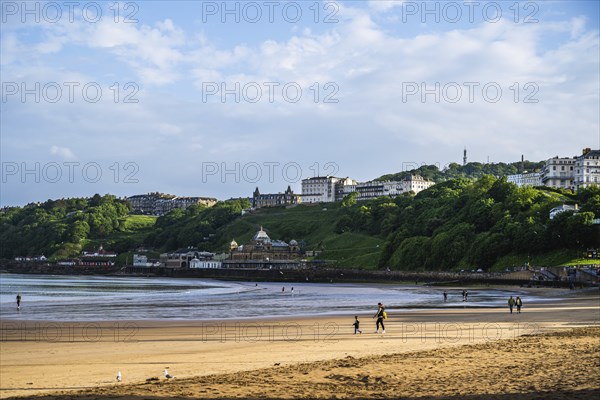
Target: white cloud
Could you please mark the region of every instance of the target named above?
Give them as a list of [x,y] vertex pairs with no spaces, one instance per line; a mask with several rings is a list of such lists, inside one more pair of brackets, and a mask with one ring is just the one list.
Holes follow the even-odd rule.
[[50,154],[59,156],[65,160],[73,160],[77,158],[70,148],[53,145],[50,149]]
[[182,131],[180,127],[172,124],[166,123],[160,123],[158,126],[158,131],[162,134],[170,136],[174,135],[178,135]]
[[388,11],[396,7],[403,6],[401,5],[405,2],[402,0],[369,0],[368,4],[372,9],[377,11],[378,12],[383,12]]

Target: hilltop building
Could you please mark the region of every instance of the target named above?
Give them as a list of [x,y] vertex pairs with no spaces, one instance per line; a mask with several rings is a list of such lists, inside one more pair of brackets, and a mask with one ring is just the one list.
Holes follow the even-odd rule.
[[355,191],[359,193],[356,201],[362,201],[376,198],[384,196],[389,197],[395,197],[403,192],[402,182],[398,181],[372,181],[368,182],[360,183],[356,185]]
[[402,181],[402,192],[413,192],[416,194],[423,190],[427,189],[435,184],[435,182],[425,179],[419,175],[411,175],[407,177]]
[[564,189],[572,189],[573,185],[575,160],[575,157],[566,157],[560,158],[557,156],[547,160],[542,173],[542,182],[545,186]]
[[356,181],[347,177],[345,178],[341,178],[330,176],[323,177],[314,177],[302,180],[302,203],[311,203],[330,202],[341,201],[345,195],[354,191],[353,188],[357,183]]
[[337,202],[342,201],[345,196],[355,191],[356,191],[356,187],[358,183],[357,181],[346,177],[347,178],[342,178],[338,180],[335,184],[335,201]]
[[131,196],[126,199],[130,204],[132,208],[132,213],[145,214],[154,214],[156,206],[156,202],[160,200],[170,200],[176,197],[175,195],[166,194],[157,192],[153,192],[151,193]]
[[261,194],[258,187],[256,189],[253,194],[252,200],[252,204],[253,208],[275,207],[280,206],[287,206],[296,205],[302,202],[302,198],[300,195],[294,194],[290,186],[289,185],[284,193],[272,194]]
[[542,186],[542,172],[525,172],[521,174],[509,175],[507,177],[507,181],[515,184],[520,187],[527,186]]
[[359,192],[357,200],[362,201],[384,196],[389,197],[394,197],[403,193],[413,192],[417,193],[434,185],[434,182],[425,179],[418,175],[411,175],[400,181],[375,181],[361,182],[348,178],[338,178],[329,176],[325,177],[317,177],[306,179],[302,181],[302,203],[334,202],[342,201],[345,196],[353,192]]
[[355,191],[359,193],[356,201],[362,201],[376,198],[384,196],[387,197],[395,197],[404,193],[408,193],[412,192],[416,194],[434,185],[434,181],[429,181],[418,175],[411,175],[400,181],[372,181],[356,184]]
[[585,187],[600,185],[600,150],[594,150],[587,148],[582,151],[581,156],[569,157],[555,157],[547,160],[541,174],[541,181],[543,185],[554,188],[569,189],[576,191]]
[[575,190],[577,190],[591,186],[595,186],[600,184],[600,150],[591,150],[589,147],[583,150],[582,154],[575,159],[575,170],[573,180],[573,186]]
[[131,196],[126,199],[130,204],[132,208],[132,213],[139,214],[144,214],[161,216],[166,214],[176,208],[184,209],[193,205],[203,205],[210,207],[217,203],[217,199],[205,197],[178,197],[174,195],[155,192],[153,192],[148,194]]

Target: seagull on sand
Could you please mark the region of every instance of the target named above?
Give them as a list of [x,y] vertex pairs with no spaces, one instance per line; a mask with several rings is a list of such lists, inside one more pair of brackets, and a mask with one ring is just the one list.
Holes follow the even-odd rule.
[[116,380],[119,382],[123,381],[122,380],[122,375],[120,371],[118,371],[116,376]]
[[171,379],[175,377],[171,375],[170,375],[167,369],[164,370],[164,375],[166,379]]

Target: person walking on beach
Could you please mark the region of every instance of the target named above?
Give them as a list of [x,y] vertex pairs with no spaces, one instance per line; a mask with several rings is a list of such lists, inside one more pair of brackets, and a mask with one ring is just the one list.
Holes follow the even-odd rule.
[[359,329],[360,321],[358,320],[358,316],[355,316],[355,320],[353,324],[354,328],[354,334],[358,334],[357,333],[361,334],[363,332]]
[[19,292],[16,297],[17,309],[18,310],[20,310],[21,298],[21,296]]
[[447,302],[447,298],[448,296],[447,291],[444,291],[443,294],[444,302]]
[[515,300],[511,295],[510,298],[508,300],[508,304],[510,312],[511,315],[513,312],[513,308],[515,304]]
[[379,333],[379,326],[381,326],[382,332],[384,335],[385,333],[385,327],[383,322],[385,310],[385,308],[382,303],[378,303],[378,309],[377,313],[373,316],[373,318],[377,318],[376,323],[376,332],[374,333]]
[[517,309],[517,313],[520,313],[521,311],[522,301],[520,297],[518,295],[515,301],[515,304]]

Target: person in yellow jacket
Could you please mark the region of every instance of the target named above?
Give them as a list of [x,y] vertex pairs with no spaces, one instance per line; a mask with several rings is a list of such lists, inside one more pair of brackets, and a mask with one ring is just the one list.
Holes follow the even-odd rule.
[[376,325],[376,332],[374,333],[379,333],[379,327],[381,324],[382,333],[385,334],[385,327],[383,321],[385,317],[385,308],[382,303],[378,303],[378,309],[377,313],[373,316],[373,318],[377,318]]
[[521,313],[522,301],[520,297],[517,297],[515,301],[515,304],[517,309],[517,313]]

